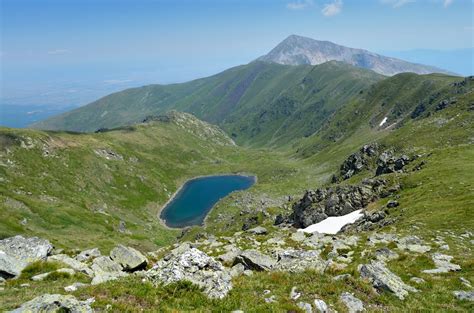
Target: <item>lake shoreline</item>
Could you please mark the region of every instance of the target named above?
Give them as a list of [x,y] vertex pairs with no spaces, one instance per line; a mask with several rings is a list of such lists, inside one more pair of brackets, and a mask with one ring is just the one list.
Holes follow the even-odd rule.
[[220,200],[221,201],[224,197],[217,201],[206,214],[201,225],[195,225],[179,227],[172,227],[166,224],[166,222],[161,216],[164,210],[176,197],[180,192],[189,182],[199,179],[211,177],[236,176],[246,177],[251,178],[253,181],[252,187],[259,181],[256,175],[252,173],[242,172],[237,173],[227,173],[217,174],[201,175],[190,178],[185,180],[176,190],[171,196],[160,208],[157,213],[158,219],[161,225],[170,230],[180,230],[184,229],[188,227],[197,226],[206,226],[206,221],[208,216]]

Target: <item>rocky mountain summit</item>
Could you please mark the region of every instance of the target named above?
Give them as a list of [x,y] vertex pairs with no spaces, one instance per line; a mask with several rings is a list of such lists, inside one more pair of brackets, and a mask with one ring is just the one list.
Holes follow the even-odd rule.
[[259,58],[260,61],[270,62],[288,65],[299,65],[306,64],[315,65],[330,61],[340,61],[355,66],[372,70],[380,74],[390,76],[404,72],[411,72],[419,74],[438,73],[453,74],[449,72],[435,67],[407,62],[399,59],[384,56],[361,49],[350,48],[333,43],[329,41],[320,41],[305,37],[294,35],[290,35],[267,54]]

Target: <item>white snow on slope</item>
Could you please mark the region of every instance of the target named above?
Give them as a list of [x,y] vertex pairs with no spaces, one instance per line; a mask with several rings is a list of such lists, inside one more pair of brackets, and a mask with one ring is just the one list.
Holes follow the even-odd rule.
[[303,229],[297,230],[308,233],[312,233],[316,232],[326,234],[335,234],[341,230],[345,225],[354,223],[358,219],[363,216],[362,210],[357,210],[343,216],[332,217],[328,217],[328,218],[318,223],[309,226]]
[[380,122],[379,127],[383,126],[387,121],[389,119],[386,117]]

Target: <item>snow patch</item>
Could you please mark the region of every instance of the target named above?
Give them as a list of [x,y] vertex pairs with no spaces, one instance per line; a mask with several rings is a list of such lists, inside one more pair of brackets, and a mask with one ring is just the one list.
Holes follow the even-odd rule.
[[388,117],[386,117],[380,122],[379,127],[383,126],[387,121],[388,119]]
[[361,210],[357,210],[343,216],[330,217],[318,223],[309,226],[303,229],[297,230],[307,233],[312,233],[316,232],[326,234],[335,234],[341,230],[345,225],[354,223],[357,220],[364,215]]

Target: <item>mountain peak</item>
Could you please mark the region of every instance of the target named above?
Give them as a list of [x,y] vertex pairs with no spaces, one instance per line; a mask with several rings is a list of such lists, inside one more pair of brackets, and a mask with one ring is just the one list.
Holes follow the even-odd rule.
[[366,50],[347,47],[333,43],[334,42],[316,40],[311,38],[292,34],[281,42],[267,54],[257,60],[288,65],[299,65],[306,64],[315,65],[331,61],[341,61],[352,65],[358,67],[369,69],[381,74],[389,76],[405,72],[411,72],[419,74],[440,73],[453,74],[444,70],[435,67],[419,64],[412,63],[397,59],[376,54]]

